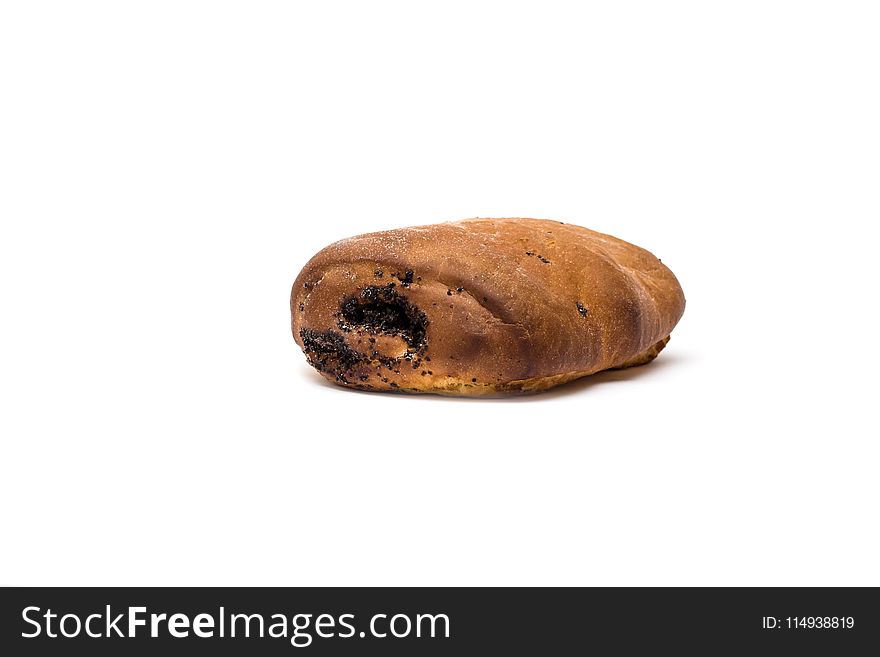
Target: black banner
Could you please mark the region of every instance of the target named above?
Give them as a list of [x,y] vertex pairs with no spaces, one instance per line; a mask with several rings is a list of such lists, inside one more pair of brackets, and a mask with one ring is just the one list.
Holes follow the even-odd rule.
[[880,599],[877,589],[867,588],[563,588],[73,588],[8,588],[0,590],[0,655],[53,655],[57,654],[122,655],[138,654],[359,655],[547,654],[599,652],[609,654],[714,654],[719,651],[742,650],[744,654],[863,654],[880,646]]

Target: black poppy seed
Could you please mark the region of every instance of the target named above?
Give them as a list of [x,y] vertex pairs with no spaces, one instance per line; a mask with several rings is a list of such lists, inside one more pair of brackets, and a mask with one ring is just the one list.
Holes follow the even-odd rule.
[[344,378],[343,373],[348,372],[363,361],[363,356],[348,346],[343,336],[333,331],[327,331],[321,332],[303,327],[300,331],[300,337],[303,343],[303,347],[309,361],[318,371],[326,371],[329,362],[334,363],[330,372]]
[[299,305],[299,311],[302,312],[304,311],[304,305],[305,304],[301,303]]
[[447,290],[447,295],[450,296],[452,296],[452,290],[450,289]]
[[472,378],[471,381],[475,383],[477,380],[476,378]]
[[579,302],[577,302],[576,305],[577,309],[579,313],[582,317],[586,317],[588,313],[588,309]]
[[463,287],[460,287],[456,288],[456,290],[457,293],[461,293],[462,292],[464,288]]
[[383,271],[378,269],[376,271],[375,269],[374,275],[379,278],[381,278],[383,275]]

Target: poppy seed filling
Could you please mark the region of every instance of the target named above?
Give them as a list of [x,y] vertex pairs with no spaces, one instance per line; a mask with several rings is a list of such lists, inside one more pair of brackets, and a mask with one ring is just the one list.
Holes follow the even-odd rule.
[[326,371],[333,373],[340,382],[348,383],[344,374],[364,360],[363,355],[348,346],[343,336],[332,330],[322,332],[304,328],[299,331],[309,361],[319,372]]
[[[394,282],[384,286],[369,286],[363,289],[358,296],[344,299],[337,314],[337,324],[341,332],[364,331],[372,335],[389,335],[401,338],[407,345],[406,355],[398,357],[387,357],[374,350],[367,355],[351,347],[343,334],[334,330],[318,331],[302,327],[300,334],[308,360],[317,370],[331,374],[342,384],[353,385],[349,378],[357,378],[364,382],[370,377],[361,370],[372,362],[398,374],[401,360],[413,361],[413,368],[417,369],[421,361],[421,356],[427,348],[426,337],[427,315],[396,291]],[[372,387],[367,384],[353,383],[356,387]],[[375,346],[376,339],[370,337],[370,343]]]
[[425,313],[408,301],[406,297],[397,293],[393,283],[386,286],[369,286],[363,289],[358,296],[343,300],[340,306],[338,325],[341,330],[348,332],[355,328],[363,329],[372,334],[380,334],[398,336],[404,340],[412,351],[417,351],[425,346],[426,328],[428,321]]

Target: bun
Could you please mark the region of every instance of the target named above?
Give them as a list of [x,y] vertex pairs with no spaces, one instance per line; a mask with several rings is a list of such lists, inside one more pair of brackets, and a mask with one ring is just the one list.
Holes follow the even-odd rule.
[[294,283],[291,296],[292,334],[310,362],[325,378],[350,388],[468,395],[492,395],[543,390],[599,371],[648,363],[664,348],[686,305],[682,290],[673,273],[650,252],[611,236],[557,221],[513,218],[505,219],[475,219],[372,233],[341,240],[320,251],[306,264]]

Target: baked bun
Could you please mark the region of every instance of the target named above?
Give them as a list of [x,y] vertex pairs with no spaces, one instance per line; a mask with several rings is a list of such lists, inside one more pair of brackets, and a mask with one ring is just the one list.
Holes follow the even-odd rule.
[[643,364],[657,356],[686,307],[683,292],[673,273],[648,251],[611,236],[556,221],[519,218],[475,219],[372,233],[341,240],[321,250],[306,264],[294,283],[291,298],[293,336],[311,364],[326,378],[343,386],[365,390],[484,395],[539,391],[603,370]]

